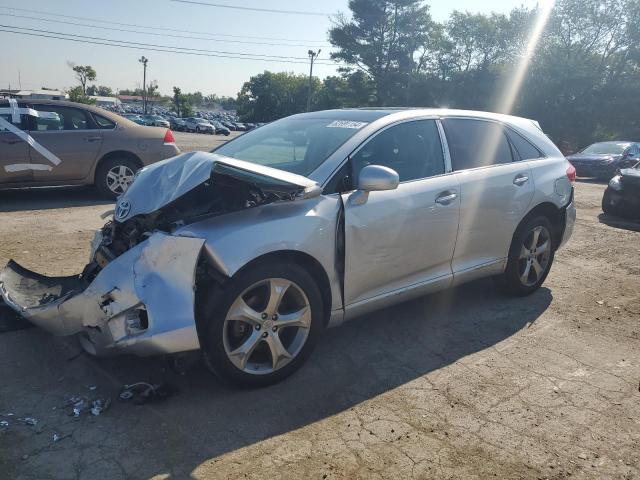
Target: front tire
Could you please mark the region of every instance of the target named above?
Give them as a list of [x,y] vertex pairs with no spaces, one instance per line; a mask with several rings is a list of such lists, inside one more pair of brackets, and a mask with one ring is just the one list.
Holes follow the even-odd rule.
[[544,282],[549,272],[554,259],[555,247],[553,236],[553,226],[547,217],[539,216],[531,219],[519,226],[514,235],[510,249],[506,268],[503,274],[495,278],[496,283],[499,288],[507,293],[520,296],[528,295],[536,291]]
[[614,200],[614,195],[608,187],[604,193],[602,201],[602,209],[605,214],[615,216],[619,216],[620,214],[619,201]]
[[211,296],[203,310],[203,321],[201,325],[201,342],[207,366],[222,380],[245,387],[260,387],[279,382],[293,373],[304,363],[311,353],[324,329],[324,316],[322,298],[318,287],[310,275],[297,264],[286,262],[269,262],[241,271],[224,287]]
[[101,163],[96,170],[95,181],[95,185],[100,193],[106,197],[114,199],[126,191],[132,182],[135,174],[139,168],[138,164],[133,160],[126,158],[112,158]]

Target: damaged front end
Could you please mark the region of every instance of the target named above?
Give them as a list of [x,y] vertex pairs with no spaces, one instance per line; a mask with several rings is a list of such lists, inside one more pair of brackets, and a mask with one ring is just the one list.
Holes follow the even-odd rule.
[[107,355],[125,351],[140,355],[181,352],[199,348],[194,311],[198,264],[205,239],[173,235],[181,227],[208,217],[222,215],[279,201],[290,201],[319,195],[319,188],[311,180],[277,170],[201,152],[192,152],[153,165],[142,170],[128,191],[119,199],[114,218],[98,231],[92,243],[91,259],[81,274],[69,277],[47,277],[30,271],[11,261],[0,274],[0,293],[7,304],[28,320],[55,335],[79,335],[84,348],[92,354]]

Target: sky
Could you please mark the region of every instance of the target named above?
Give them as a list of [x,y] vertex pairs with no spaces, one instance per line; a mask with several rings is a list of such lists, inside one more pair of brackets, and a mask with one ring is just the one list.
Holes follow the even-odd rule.
[[[76,35],[74,42],[52,38],[22,35],[0,31],[0,88],[34,89],[43,87],[65,89],[77,84],[69,64],[92,65],[97,72],[96,84],[110,86],[113,90],[141,88],[143,67],[137,60],[143,55],[148,58],[147,80],[157,80],[161,94],[170,94],[174,85],[186,92],[200,91],[205,95],[235,96],[249,77],[267,70],[309,74],[308,49],[322,49],[313,73],[321,78],[337,73],[329,58],[330,47],[326,33],[331,26],[331,15],[340,12],[348,13],[348,0],[268,0],[101,0],[0,0],[0,30],[23,28],[19,31],[39,35],[57,36],[61,33]],[[431,12],[435,20],[444,21],[453,10],[489,13],[493,11],[505,13],[518,6],[535,7],[536,0],[430,0]],[[94,42],[129,42],[148,44],[126,48],[86,43],[86,37],[93,37]],[[157,51],[169,47],[184,47],[199,55],[188,55]],[[281,13],[258,11],[250,9],[269,9],[298,13]],[[241,7],[235,8],[212,7],[205,3]],[[249,55],[262,57],[248,60]]]

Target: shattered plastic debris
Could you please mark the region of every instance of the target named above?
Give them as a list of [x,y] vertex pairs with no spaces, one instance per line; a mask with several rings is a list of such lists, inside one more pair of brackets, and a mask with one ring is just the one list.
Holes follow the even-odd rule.
[[7,427],[9,426],[9,422],[5,420],[1,420],[3,421],[0,421],[0,427]]
[[28,425],[35,426],[38,424],[38,420],[34,418],[30,417],[24,417],[26,418],[22,418],[16,419]]
[[108,398],[104,400],[102,399],[93,400],[91,410],[92,415],[97,416],[98,416],[103,412],[108,409],[109,406],[111,402],[112,401]]
[[140,405],[150,402],[162,400],[173,395],[176,391],[176,389],[165,383],[161,384],[152,384],[145,382],[139,382],[131,385],[124,385],[119,396],[122,401],[126,401],[133,400],[133,404]]
[[88,386],[88,389],[92,391],[95,391],[97,388],[97,386],[95,386],[91,385],[93,386]]

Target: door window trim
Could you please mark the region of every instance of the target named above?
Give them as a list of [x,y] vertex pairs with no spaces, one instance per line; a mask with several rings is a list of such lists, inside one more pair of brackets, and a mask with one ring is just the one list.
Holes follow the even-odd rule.
[[[398,184],[402,185],[412,182],[423,181],[428,179],[440,177],[454,173],[451,168],[451,161],[448,147],[442,126],[440,123],[440,117],[436,115],[426,115],[398,120],[383,126],[364,139],[354,148],[332,173],[322,185],[323,189],[332,182],[334,178],[351,159],[356,154],[366,145],[376,137],[388,129],[402,124],[425,120],[434,120],[437,127],[443,155],[444,167],[444,173],[427,177],[424,177],[403,181]],[[331,195],[356,191],[355,187],[354,189],[347,192],[335,192],[325,195]]]

